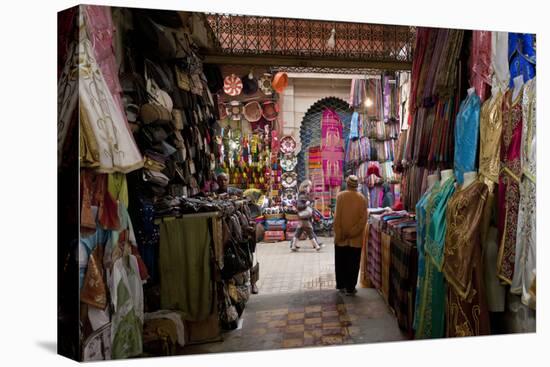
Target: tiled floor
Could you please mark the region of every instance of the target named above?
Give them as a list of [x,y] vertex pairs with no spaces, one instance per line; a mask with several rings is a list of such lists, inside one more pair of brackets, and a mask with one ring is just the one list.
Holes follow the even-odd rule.
[[267,243],[258,243],[256,253],[257,259],[260,264],[260,278],[257,284],[261,294],[271,294],[309,290],[335,289],[334,268],[334,247],[332,238],[319,238],[325,246],[318,252],[313,249],[310,240],[299,242],[300,249],[296,252],[291,252],[289,248],[289,242]]
[[183,348],[183,354],[211,353],[262,350],[303,347],[397,341],[406,339],[398,327],[395,319],[388,309],[378,292],[372,289],[360,289],[355,297],[343,296],[335,290],[320,290],[252,296],[243,315],[242,329],[223,333],[224,342],[190,346]]
[[264,243],[258,244],[257,255],[260,266],[259,294],[251,296],[242,317],[242,325],[240,329],[224,333],[222,342],[183,347],[183,354],[211,353],[278,349],[287,348],[396,341],[405,339],[404,334],[399,330],[396,320],[377,291],[373,289],[358,289],[357,296],[351,297],[342,295],[334,289],[334,246],[329,238],[322,238],[326,246],[319,252],[312,250],[308,241],[302,241],[300,251],[295,253],[290,252],[288,242],[268,244]]

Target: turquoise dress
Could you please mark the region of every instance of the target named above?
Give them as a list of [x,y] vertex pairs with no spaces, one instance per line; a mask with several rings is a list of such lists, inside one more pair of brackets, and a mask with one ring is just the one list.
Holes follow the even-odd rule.
[[416,334],[416,339],[433,338],[441,338],[445,336],[445,309],[446,287],[444,277],[441,271],[443,259],[446,227],[446,220],[445,216],[447,203],[455,190],[455,179],[448,179],[442,186],[433,188],[426,207],[426,234],[424,243],[425,259],[424,281],[420,288],[420,298],[417,311],[418,315]]
[[416,205],[417,235],[418,266],[417,284],[415,298],[415,311],[413,325],[413,329],[416,330],[418,326],[418,320],[419,316],[418,314],[420,299],[421,286],[424,282],[425,268],[425,264],[424,243],[426,232],[426,207],[431,194],[434,190],[438,190],[440,185],[437,181],[431,188],[427,190],[419,200]]
[[459,184],[463,184],[463,173],[476,170],[477,162],[477,151],[479,136],[480,113],[481,103],[480,99],[476,93],[472,93],[462,102],[456,118],[455,131],[455,138],[454,167],[456,179]]

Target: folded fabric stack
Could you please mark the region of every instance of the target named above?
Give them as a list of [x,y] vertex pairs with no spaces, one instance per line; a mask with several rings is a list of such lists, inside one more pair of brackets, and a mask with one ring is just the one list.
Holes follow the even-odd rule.
[[267,242],[275,242],[284,241],[285,239],[285,232],[283,231],[266,231],[264,237],[264,241]]
[[390,277],[389,304],[393,309],[397,318],[399,327],[407,332],[412,339],[414,333],[413,323],[415,308],[415,304],[418,262],[418,254],[416,245],[409,242],[392,239],[390,258]]
[[267,219],[264,224],[266,229],[266,231],[285,231],[286,229],[286,220],[284,219]]
[[298,220],[290,220],[292,221],[287,221],[286,226],[287,231],[290,231],[294,232],[298,227],[300,223],[300,221]]
[[403,240],[412,242],[416,242],[416,220],[410,216],[409,212],[403,211],[399,211],[397,212],[392,212],[382,215],[381,220],[382,226],[382,230],[388,233],[392,236]]
[[369,277],[376,289],[381,289],[381,244],[380,221],[380,215],[371,215],[369,223],[368,252],[367,272]]
[[181,202],[180,198],[175,198],[170,196],[166,196],[158,200],[154,205],[154,212],[156,217],[173,216],[181,214],[180,206]]

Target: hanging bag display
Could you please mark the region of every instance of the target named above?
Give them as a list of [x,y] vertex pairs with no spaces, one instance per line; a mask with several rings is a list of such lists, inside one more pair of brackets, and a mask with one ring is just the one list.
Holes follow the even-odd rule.
[[222,270],[222,279],[230,279],[235,275],[244,272],[252,267],[252,256],[249,249],[248,241],[241,243],[232,237],[226,247],[224,254],[224,266]]
[[171,98],[168,93],[160,88],[157,83],[150,75],[149,69],[153,67],[151,62],[149,60],[145,60],[144,69],[146,84],[146,89],[150,104],[151,103],[155,103],[165,108],[170,112],[172,111],[173,107],[173,102]]

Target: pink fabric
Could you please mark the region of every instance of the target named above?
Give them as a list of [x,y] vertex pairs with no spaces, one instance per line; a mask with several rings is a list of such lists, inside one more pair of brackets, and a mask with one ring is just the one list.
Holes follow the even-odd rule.
[[[115,29],[112,19],[110,7],[105,6],[85,5],[84,10],[86,18],[86,27],[89,38],[92,44],[95,59],[99,66],[109,90],[116,102],[122,112],[124,112],[123,104],[121,97],[122,89],[119,82],[118,69],[114,52],[113,41]],[[127,114],[123,113],[125,120]]]
[[492,69],[491,64],[491,42],[492,37],[490,31],[473,31],[472,38],[472,50],[470,62],[470,85],[475,88],[477,94],[480,98],[482,103],[489,95],[491,82]]
[[335,186],[340,186],[342,183],[344,159],[343,132],[343,126],[337,113],[331,109],[325,109],[323,113],[321,129],[321,150],[322,162],[325,185],[330,187]]

